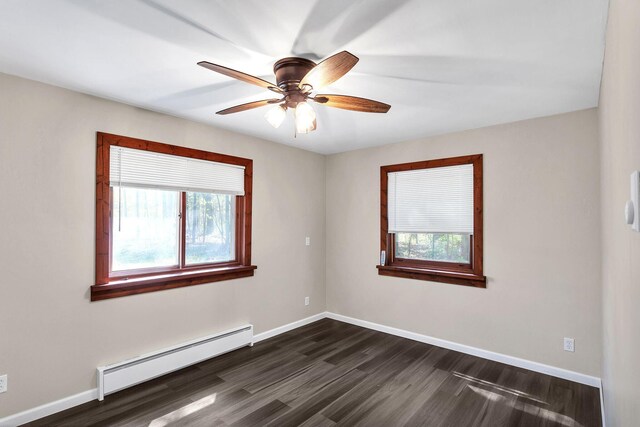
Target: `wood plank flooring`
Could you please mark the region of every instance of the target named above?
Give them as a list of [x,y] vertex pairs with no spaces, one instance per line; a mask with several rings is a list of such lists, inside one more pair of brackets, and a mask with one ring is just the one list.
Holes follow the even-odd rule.
[[28,424],[35,426],[349,426],[601,426],[599,392],[595,388],[328,319],[324,319],[257,344],[253,347],[241,349],[106,397],[103,402],[94,401]]

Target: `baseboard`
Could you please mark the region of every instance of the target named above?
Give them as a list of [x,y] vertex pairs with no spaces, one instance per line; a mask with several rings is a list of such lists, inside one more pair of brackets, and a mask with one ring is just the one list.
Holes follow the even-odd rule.
[[548,365],[482,349],[400,329],[342,315],[330,312],[327,312],[327,317],[332,319],[378,331],[425,343],[452,350],[490,360],[526,369],[594,387],[600,388],[601,384],[600,378]]
[[[52,402],[0,419],[0,427],[13,427],[30,422],[96,399],[98,398],[98,390],[96,388]],[[253,343],[261,341],[305,325],[322,319],[326,317],[326,313],[322,312],[315,315],[269,330],[253,336]]]
[[328,316],[326,312],[322,312],[315,315],[290,323],[267,331],[254,335],[253,340],[253,344],[275,336],[289,331],[294,329],[322,319]]
[[[515,357],[420,334],[330,312],[323,312],[273,329],[254,335],[253,344],[325,318],[329,318],[347,323],[413,340],[460,352],[541,373],[599,388],[601,396],[601,402],[604,427],[604,404],[602,392],[601,379],[591,376]],[[13,427],[33,421],[99,398],[97,389],[92,389],[0,419],[0,427]]]
[[0,427],[15,427],[53,414],[88,402],[98,398],[98,393],[97,389],[92,389],[52,402],[0,419]]

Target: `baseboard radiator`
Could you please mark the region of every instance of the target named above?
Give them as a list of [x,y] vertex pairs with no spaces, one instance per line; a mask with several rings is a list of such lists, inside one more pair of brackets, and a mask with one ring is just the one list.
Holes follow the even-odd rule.
[[182,368],[245,346],[252,345],[253,339],[253,325],[248,325],[191,341],[166,349],[121,362],[97,368],[97,379],[99,400],[103,400],[104,396],[163,375]]

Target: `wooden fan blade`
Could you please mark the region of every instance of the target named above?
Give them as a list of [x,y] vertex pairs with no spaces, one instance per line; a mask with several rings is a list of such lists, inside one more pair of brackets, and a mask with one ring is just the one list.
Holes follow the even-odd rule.
[[216,114],[223,115],[235,113],[244,111],[260,107],[271,104],[275,104],[282,101],[284,99],[271,99],[265,100],[256,101],[238,105],[216,112]]
[[391,106],[387,104],[373,100],[351,96],[339,95],[331,95],[321,94],[312,98],[315,102],[323,104],[331,107],[361,112],[384,113],[388,112]]
[[299,83],[300,89],[305,85],[310,85],[316,90],[332,83],[339,79],[355,66],[359,59],[347,51],[343,51],[324,60],[318,64],[307,73]]
[[274,84],[254,76],[229,68],[219,65],[215,64],[205,61],[201,61],[196,64],[211,70],[219,73],[242,81],[248,83],[256,85],[277,92],[281,92],[281,90]]

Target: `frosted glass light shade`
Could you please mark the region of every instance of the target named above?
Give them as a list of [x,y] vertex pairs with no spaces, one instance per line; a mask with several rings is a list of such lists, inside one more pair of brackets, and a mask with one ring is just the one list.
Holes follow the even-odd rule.
[[286,111],[282,106],[278,105],[268,110],[265,116],[266,120],[275,128],[277,128],[281,125],[284,120],[286,116]]
[[301,102],[297,104],[295,111],[296,127],[296,133],[307,133],[312,131],[316,129],[316,115],[314,110],[307,102]]

